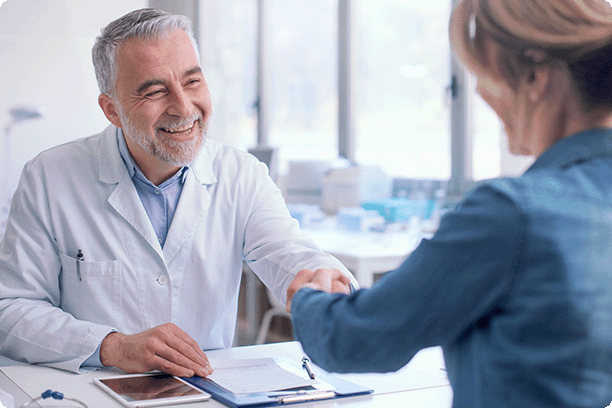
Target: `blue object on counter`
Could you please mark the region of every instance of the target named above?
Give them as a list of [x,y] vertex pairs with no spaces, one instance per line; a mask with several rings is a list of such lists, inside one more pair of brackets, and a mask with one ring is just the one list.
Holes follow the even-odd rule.
[[385,220],[379,214],[377,211],[369,211],[359,207],[344,207],[339,209],[336,218],[338,226],[351,231],[360,231],[364,232],[369,230],[374,227],[378,227],[385,224]]
[[321,209],[319,205],[299,204],[286,204],[292,218],[296,219],[299,223],[301,227],[307,227],[322,221],[324,220],[325,216]]
[[434,204],[433,200],[421,199],[417,200],[404,198],[390,198],[388,199],[363,202],[361,207],[367,210],[376,210],[385,220],[388,223],[408,221],[414,216],[415,216],[421,219],[427,219],[431,217]]

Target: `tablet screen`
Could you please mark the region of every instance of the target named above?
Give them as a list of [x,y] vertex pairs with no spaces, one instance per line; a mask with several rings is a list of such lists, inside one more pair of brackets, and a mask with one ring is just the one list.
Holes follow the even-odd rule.
[[146,375],[126,376],[98,379],[98,381],[128,402],[134,402],[133,406],[141,406],[137,402],[162,400],[167,401],[171,399],[175,402],[189,400],[193,397],[202,396],[208,396],[208,394],[192,386],[173,376],[166,374],[157,374],[153,375]]

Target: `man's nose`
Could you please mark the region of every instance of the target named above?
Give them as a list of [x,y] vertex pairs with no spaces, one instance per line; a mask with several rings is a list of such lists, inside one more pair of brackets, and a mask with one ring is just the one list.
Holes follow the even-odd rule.
[[171,94],[171,98],[170,103],[167,109],[167,113],[175,116],[186,117],[190,116],[193,112],[193,104],[187,93],[182,89],[178,89]]

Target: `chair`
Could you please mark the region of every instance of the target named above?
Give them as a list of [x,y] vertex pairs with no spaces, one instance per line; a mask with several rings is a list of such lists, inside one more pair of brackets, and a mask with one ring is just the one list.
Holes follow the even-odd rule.
[[266,164],[269,170],[269,174],[273,181],[277,182],[278,170],[278,149],[274,148],[264,147],[256,147],[248,150],[248,152],[265,164]]
[[267,297],[271,305],[270,309],[266,311],[263,317],[261,325],[259,329],[255,344],[259,345],[265,343],[273,320],[275,317],[279,317],[284,318],[291,320],[291,315],[287,312],[285,307],[281,303],[277,301],[274,295],[266,288]]

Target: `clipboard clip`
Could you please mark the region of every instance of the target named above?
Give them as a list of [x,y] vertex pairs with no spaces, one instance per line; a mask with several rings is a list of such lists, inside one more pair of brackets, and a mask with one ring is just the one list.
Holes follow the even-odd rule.
[[302,402],[334,398],[336,395],[334,391],[330,390],[301,390],[291,394],[277,397],[277,402],[284,404]]

